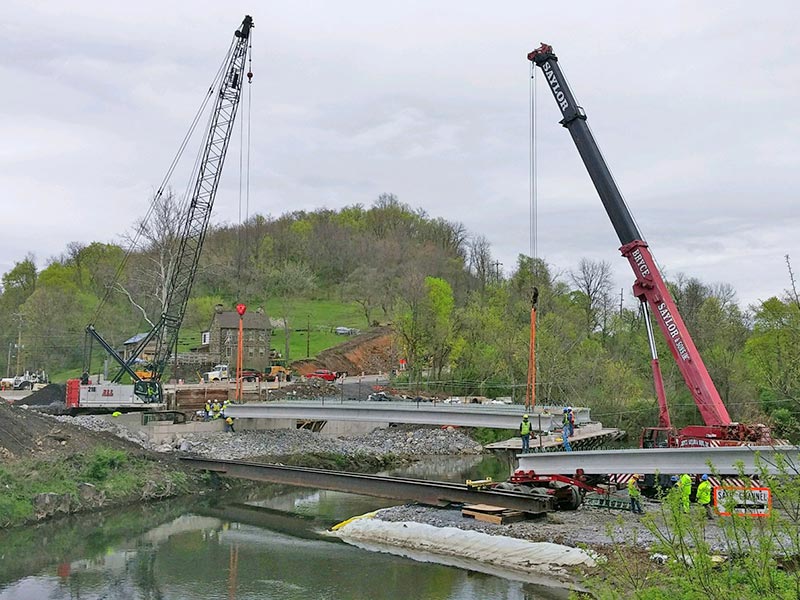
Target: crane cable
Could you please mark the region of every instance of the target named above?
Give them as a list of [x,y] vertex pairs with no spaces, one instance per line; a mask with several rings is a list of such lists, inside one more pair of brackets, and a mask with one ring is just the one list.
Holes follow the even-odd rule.
[[536,103],[536,88],[535,65],[532,61],[530,65],[529,86],[529,188],[530,196],[529,235],[531,266],[531,271],[533,287],[531,291],[531,310],[528,367],[525,403],[526,412],[535,406],[536,390],[537,357],[536,348],[536,322],[537,318],[536,305],[538,298],[538,290],[535,279],[536,272],[538,221],[537,202],[538,198],[537,181],[537,152]]
[[[252,84],[253,73],[252,68],[252,30],[248,39],[248,71],[246,75],[248,81],[246,107],[246,113],[247,129],[245,138],[245,119],[240,119],[239,177],[238,221],[237,240],[237,298],[241,299],[242,283],[243,261],[249,250],[247,226],[249,218],[250,174],[251,128]],[[242,218],[243,195],[245,204],[244,211],[244,222]]]
[[530,245],[530,255],[532,259],[538,258],[538,223],[537,202],[538,198],[537,179],[537,143],[536,102],[537,96],[536,91],[535,63],[531,62],[530,66],[529,91],[529,127],[530,131],[529,150],[529,181],[530,203],[529,239]]
[[235,44],[235,39],[231,44],[206,93],[198,109],[193,118],[189,127],[180,144],[178,149],[151,202],[147,212],[137,228],[134,236],[123,258],[118,265],[111,283],[107,285],[103,297],[97,306],[90,321],[90,326],[95,323],[102,309],[108,301],[110,296],[121,276],[130,257],[137,248],[138,242],[144,231],[147,223],[156,207],[168,184],[205,110],[217,87],[218,82],[224,74],[224,70]]

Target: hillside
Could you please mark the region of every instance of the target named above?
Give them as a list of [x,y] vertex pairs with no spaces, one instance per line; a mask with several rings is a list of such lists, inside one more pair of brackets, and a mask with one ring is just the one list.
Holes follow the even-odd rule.
[[[386,193],[367,209],[357,204],[337,210],[296,211],[275,218],[256,215],[241,226],[222,225],[209,230],[178,342],[181,351],[195,346],[218,304],[230,311],[240,300],[254,310],[261,306],[277,322],[270,345],[286,357],[339,371],[388,370],[401,358],[406,360],[412,379],[453,394],[524,397],[527,373],[531,290],[538,287],[537,332],[537,400],[549,404],[582,404],[592,407],[594,416],[608,424],[632,430],[657,422],[647,335],[639,308],[622,305],[608,264],[583,258],[578,265],[557,267],[523,255],[503,273],[496,270],[488,242],[457,223],[431,218]],[[72,245],[40,271],[31,257],[23,258],[1,279],[0,326],[0,369],[41,368],[64,375],[80,373],[85,361],[85,326],[91,322],[115,348],[134,334],[150,329],[143,315],[158,315],[168,267],[163,244],[144,247],[131,254],[120,271],[124,250],[113,244]],[[735,292],[725,285],[711,285],[679,274],[669,284],[674,300],[734,421],[775,420],[781,437],[794,438],[800,431],[800,303],[795,292],[779,293],[744,312],[736,303]],[[662,336],[657,334],[656,343],[674,424],[700,423],[700,416]],[[334,332],[340,326],[370,332],[376,323],[392,323],[392,332],[364,339],[366,352],[342,343],[350,341]],[[95,344],[90,358],[94,369],[103,363],[105,353]]]

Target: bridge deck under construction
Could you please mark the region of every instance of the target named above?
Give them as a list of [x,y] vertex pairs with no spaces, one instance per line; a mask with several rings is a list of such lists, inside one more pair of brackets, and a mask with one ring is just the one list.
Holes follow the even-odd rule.
[[[519,426],[524,409],[523,405],[510,405],[439,404],[407,402],[348,402],[326,401],[314,402],[307,401],[285,402],[232,404],[226,408],[226,413],[235,418],[315,420],[326,421],[349,421],[383,423],[397,423],[483,427],[516,430]],[[543,414],[538,412],[532,414],[531,423],[534,430],[553,431],[561,427],[561,415],[548,412]],[[589,408],[575,408],[576,424],[581,425],[590,422]]]
[[232,477],[312,488],[331,490],[406,501],[414,501],[429,505],[442,506],[452,503],[483,503],[538,514],[555,510],[555,497],[545,494],[525,494],[502,491],[469,489],[466,485],[462,484],[364,474],[358,474],[320,469],[248,462],[186,457],[181,457],[184,463],[196,469],[215,472]]

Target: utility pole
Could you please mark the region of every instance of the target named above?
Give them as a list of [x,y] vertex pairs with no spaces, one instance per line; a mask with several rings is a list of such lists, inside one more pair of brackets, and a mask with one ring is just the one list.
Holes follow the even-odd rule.
[[17,314],[18,320],[18,338],[16,350],[16,371],[15,375],[21,375],[20,367],[22,344],[22,332],[23,318],[21,314]]
[[8,356],[7,361],[7,378],[10,378],[11,357],[13,345],[14,345],[13,342],[9,342]]
[[491,264],[495,267],[496,282],[499,283],[500,281],[500,267],[504,264],[498,260]]
[[306,358],[310,358],[310,314],[308,314],[307,317],[307,333],[306,354]]

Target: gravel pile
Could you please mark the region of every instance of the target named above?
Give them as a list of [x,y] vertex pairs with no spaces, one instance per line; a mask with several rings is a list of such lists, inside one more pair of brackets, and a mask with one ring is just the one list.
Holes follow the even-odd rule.
[[152,444],[144,433],[140,432],[135,432],[122,425],[98,416],[84,415],[77,416],[59,415],[48,415],[53,419],[61,422],[68,423],[88,429],[95,432],[108,432],[118,437],[134,443],[146,449],[156,451],[171,451],[172,447],[167,445],[166,448]]
[[[499,535],[534,541],[545,541],[573,547],[588,545],[595,547],[611,546],[622,540],[636,539],[636,546],[644,550],[652,546],[656,541],[654,536],[641,522],[638,516],[626,511],[611,511],[594,507],[582,506],[577,510],[548,513],[528,520],[505,525],[489,523],[462,516],[460,509],[430,507],[418,505],[403,505],[380,510],[376,518],[395,522],[412,521],[439,527],[453,527],[464,530],[478,531],[491,535]],[[706,539],[714,550],[720,551],[724,548],[722,532],[715,522],[711,522],[706,525]],[[644,502],[645,511],[655,513],[658,522],[659,504]]]
[[234,434],[224,432],[204,433],[190,433],[168,444],[153,445],[144,433],[132,431],[115,421],[96,416],[83,415],[74,417],[61,415],[50,417],[56,420],[77,425],[96,432],[105,431],[153,451],[168,452],[179,450],[209,457],[235,459],[263,456],[281,456],[304,453],[333,453],[350,457],[367,455],[380,456],[389,454],[407,457],[419,457],[429,455],[450,455],[481,454],[481,446],[462,432],[454,429],[397,427],[375,430],[365,435],[349,437],[329,438],[308,430],[288,429],[257,431],[238,431]]
[[362,436],[328,438],[308,430],[290,430],[246,431],[234,433],[217,433],[204,435],[190,434],[185,437],[190,452],[206,456],[234,459],[268,455],[279,456],[303,453],[332,453],[352,457],[362,455],[380,456],[390,454],[409,457],[419,457],[429,455],[480,454],[481,446],[458,430],[424,429],[408,430],[395,428],[377,430]]

